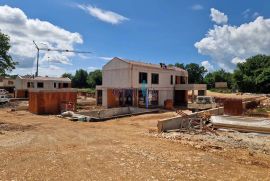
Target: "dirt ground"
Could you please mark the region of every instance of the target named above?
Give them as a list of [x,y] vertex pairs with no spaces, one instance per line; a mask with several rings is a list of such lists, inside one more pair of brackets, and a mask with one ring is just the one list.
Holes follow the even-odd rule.
[[[244,147],[225,147],[222,145],[215,146],[216,142],[205,142],[204,138],[195,137],[199,140],[194,144],[192,136],[175,139],[169,139],[161,135],[154,133],[149,133],[149,129],[156,128],[157,120],[176,115],[172,112],[143,115],[112,120],[111,121],[95,123],[73,122],[53,116],[42,116],[34,115],[26,111],[9,112],[10,109],[0,109],[0,180],[207,180],[269,180],[270,176],[270,157],[268,152],[258,151],[251,151]],[[202,142],[206,146],[201,146],[198,142]]]
[[229,93],[222,93],[214,92],[207,90],[207,96],[217,97],[222,98],[233,98],[244,99],[253,98],[260,97],[259,95],[253,94],[245,94]]

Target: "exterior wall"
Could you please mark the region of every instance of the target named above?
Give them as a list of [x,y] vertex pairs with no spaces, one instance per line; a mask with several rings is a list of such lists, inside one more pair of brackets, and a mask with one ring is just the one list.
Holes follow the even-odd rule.
[[121,60],[117,61],[116,62],[114,58],[113,60],[108,63],[103,67],[102,74],[102,84],[106,87],[115,87],[123,88],[131,86],[131,79],[130,75],[131,71],[130,66],[129,64]]
[[[102,73],[103,81],[102,86],[105,87],[128,88],[141,88],[142,86],[139,82],[139,72],[145,72],[148,74],[147,79],[147,87],[150,88],[173,88],[175,84],[175,76],[182,76],[186,78],[187,83],[188,75],[186,71],[181,72],[167,69],[163,69],[151,67],[142,66],[130,64],[121,60],[115,58],[106,64],[103,68]],[[155,73],[159,74],[159,84],[152,84],[151,81],[151,73]],[[173,75],[173,84],[171,84],[171,75]]]
[[[68,83],[69,85],[69,89],[71,86],[71,82],[69,81],[70,82],[56,81],[40,80],[28,79],[30,80],[26,79],[16,79],[16,89],[30,89],[27,87],[27,83],[29,82],[33,82],[34,84],[34,88],[37,88],[37,84],[40,82],[44,83],[43,84],[43,89],[54,89],[63,88],[62,84],[64,83]],[[54,87],[54,83],[56,83],[56,88]],[[59,85],[60,82],[60,87]]]
[[15,87],[15,79],[10,78],[6,78],[0,77],[0,87]]
[[24,96],[28,93],[25,93],[29,90],[22,89],[20,90],[16,90],[15,95],[16,98],[26,98],[26,96]]
[[107,101],[107,89],[103,89],[102,92],[102,106],[107,107],[108,106]]
[[227,87],[227,82],[215,82],[215,88],[227,88],[228,86]]
[[174,99],[173,90],[174,89],[169,89],[171,90],[159,90],[159,96],[158,94],[159,98],[158,96],[159,100],[159,106],[164,106],[164,101],[165,101],[169,99],[173,100]]
[[[25,92],[37,89],[50,90],[55,90],[62,89],[63,87],[63,83],[69,83],[68,88],[71,88],[71,81],[67,81],[53,80],[37,80],[29,78],[30,79],[25,79],[18,77],[17,77],[15,81],[15,94],[16,98],[26,98],[25,96]],[[34,86],[34,88],[28,88],[27,86],[28,82],[33,82]],[[40,82],[44,83],[43,84],[43,88],[37,88],[37,84]],[[56,83],[56,87],[54,87],[54,83]]]
[[118,98],[113,95],[113,90],[112,89],[108,89],[107,92],[107,106],[108,108],[112,108],[119,107],[119,102]]
[[[175,86],[180,87],[187,85],[188,81],[188,73],[185,71],[179,71],[168,69],[162,69],[157,67],[153,67],[129,63],[119,59],[115,58],[109,62],[103,67],[102,74],[103,81],[102,86],[98,86],[96,90],[102,90],[102,106],[107,107],[117,107],[118,100],[113,95],[111,90],[115,88],[138,89],[142,88],[142,84],[139,83],[139,72],[143,72],[147,73],[147,83],[146,87],[151,90],[158,90],[158,106],[164,106],[164,101],[169,99],[174,100],[174,90]],[[159,84],[152,84],[151,77],[152,73],[155,73],[159,75]],[[180,76],[185,78],[186,84],[175,84],[176,76]],[[137,107],[138,101],[138,92],[133,95],[133,105]],[[173,84],[171,84],[171,76],[173,76]]]
[[[142,84],[139,83],[139,72],[143,72],[147,73],[147,87],[152,88],[174,88],[175,84],[175,76],[182,76],[186,77],[186,79],[188,78],[187,74],[186,74],[183,72],[179,72],[171,70],[161,69],[156,68],[152,68],[141,66],[133,65],[132,69],[131,67],[132,73],[132,78],[131,76],[132,82],[132,87],[138,88],[142,87]],[[156,73],[159,74],[159,84],[152,84],[151,81],[151,75],[152,73]],[[171,84],[171,75],[173,75],[173,84]]]
[[66,89],[68,90],[58,91],[41,91],[43,90],[31,92],[29,94],[29,110],[31,113],[38,114],[57,114],[61,113],[61,104],[70,102],[74,103],[76,110],[77,96],[77,92],[72,90]]

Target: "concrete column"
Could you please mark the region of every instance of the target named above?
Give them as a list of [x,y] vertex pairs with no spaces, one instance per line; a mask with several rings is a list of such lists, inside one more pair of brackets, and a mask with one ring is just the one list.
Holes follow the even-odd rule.
[[194,101],[195,94],[194,96],[194,90],[192,90],[192,104]]

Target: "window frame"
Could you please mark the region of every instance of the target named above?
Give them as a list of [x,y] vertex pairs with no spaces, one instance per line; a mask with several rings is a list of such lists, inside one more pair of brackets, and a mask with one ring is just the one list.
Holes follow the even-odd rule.
[[[44,82],[37,82],[37,88],[45,88],[44,87]],[[40,85],[38,84],[42,84],[42,87]]]
[[[142,84],[143,82],[143,80],[145,80],[146,85],[148,82],[148,73],[146,72],[139,72],[139,84]],[[143,74],[146,75],[146,79],[144,79],[143,78]]]
[[[157,84],[158,86],[159,82],[159,74],[157,73],[151,73],[151,84]],[[153,76],[157,76],[157,82],[154,82],[155,80]]]

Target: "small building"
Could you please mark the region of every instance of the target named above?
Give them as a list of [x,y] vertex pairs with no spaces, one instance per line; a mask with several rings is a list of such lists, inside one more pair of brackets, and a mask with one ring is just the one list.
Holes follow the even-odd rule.
[[13,93],[14,92],[15,84],[15,79],[10,77],[0,77],[0,89],[4,89],[10,93]]
[[17,76],[15,83],[15,97],[18,98],[28,98],[29,96],[29,91],[32,90],[38,89],[39,90],[56,90],[66,88],[71,88],[71,80],[68,78],[64,78],[46,77],[42,77],[24,76]]
[[175,106],[187,105],[188,101],[188,91],[191,90],[194,96],[194,90],[198,90],[200,95],[205,95],[206,91],[206,84],[188,84],[188,73],[186,70],[172,66],[167,66],[161,63],[160,65],[140,62],[115,57],[105,65],[103,66],[102,73],[102,85],[96,87],[96,94],[97,104],[109,108],[114,107],[125,106],[148,107],[163,107],[166,100],[171,100]]
[[223,88],[228,88],[227,82],[215,82],[215,88],[222,88],[225,89]]

